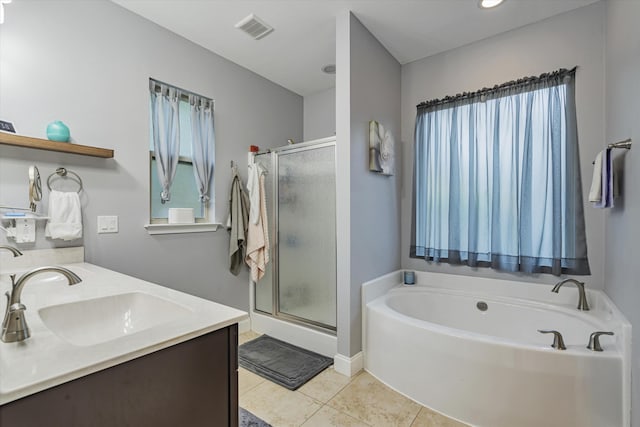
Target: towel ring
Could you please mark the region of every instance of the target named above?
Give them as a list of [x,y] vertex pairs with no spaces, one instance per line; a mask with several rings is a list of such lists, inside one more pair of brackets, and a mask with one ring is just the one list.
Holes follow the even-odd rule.
[[83,188],[82,180],[78,174],[63,167],[58,167],[55,172],[50,175],[47,180],[47,186],[50,192],[52,190],[51,185],[51,180],[56,176],[65,177],[69,174],[73,175],[77,181],[79,188],[77,191],[77,194],[81,192]]

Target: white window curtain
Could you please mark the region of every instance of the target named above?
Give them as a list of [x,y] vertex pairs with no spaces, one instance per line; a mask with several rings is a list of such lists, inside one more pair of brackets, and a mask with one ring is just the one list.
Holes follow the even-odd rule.
[[490,267],[495,269],[528,273],[589,274],[582,200],[574,94],[575,68],[508,83],[494,88],[423,103],[418,106],[415,134],[415,157],[411,256],[429,261]]
[[170,189],[176,174],[180,150],[180,141],[179,102],[181,94],[175,87],[169,86],[150,79],[151,112],[152,116],[153,141],[156,160],[158,178],[162,186],[160,197],[162,203],[170,201],[171,197]]
[[209,188],[214,171],[215,157],[214,110],[213,101],[190,93],[189,98],[191,119],[192,135],[192,156],[194,175],[199,194],[200,201],[204,203],[208,202],[210,198],[209,193]]

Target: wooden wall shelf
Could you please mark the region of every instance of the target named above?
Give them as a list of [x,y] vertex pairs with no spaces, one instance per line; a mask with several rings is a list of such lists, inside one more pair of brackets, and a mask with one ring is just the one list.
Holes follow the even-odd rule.
[[114,150],[64,142],[57,142],[48,140],[17,135],[8,133],[0,132],[0,144],[44,150],[68,153],[103,158],[114,158]]

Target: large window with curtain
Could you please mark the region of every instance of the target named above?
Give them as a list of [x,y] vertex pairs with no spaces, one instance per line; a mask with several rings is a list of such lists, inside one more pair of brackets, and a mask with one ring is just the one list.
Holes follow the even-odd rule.
[[151,189],[150,193],[151,223],[160,223],[167,222],[169,208],[192,208],[197,222],[213,222],[209,215],[214,212],[213,177],[215,158],[215,145],[213,111],[214,104],[212,100],[150,78],[150,159]]
[[418,104],[416,121],[411,256],[431,262],[444,262],[516,272],[563,274],[590,274],[587,254],[582,196],[574,93],[576,68],[523,79],[491,88]]

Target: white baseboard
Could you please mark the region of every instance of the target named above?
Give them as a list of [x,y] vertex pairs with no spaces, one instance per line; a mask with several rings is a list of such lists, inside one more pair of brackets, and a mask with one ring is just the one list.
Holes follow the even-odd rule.
[[363,369],[364,363],[363,353],[360,352],[351,357],[348,357],[337,353],[334,357],[334,367],[335,371],[339,373],[347,376],[352,377]]
[[251,320],[252,319],[248,318],[244,320],[239,322],[238,325],[238,333],[243,333],[247,332],[251,330]]

